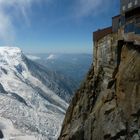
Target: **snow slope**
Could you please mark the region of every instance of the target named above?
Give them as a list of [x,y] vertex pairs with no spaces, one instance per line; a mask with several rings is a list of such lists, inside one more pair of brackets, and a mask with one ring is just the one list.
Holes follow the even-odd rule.
[[[54,140],[58,137],[61,127],[65,112],[68,106],[68,104],[53,91],[57,91],[52,89],[55,84],[58,86],[57,83],[51,81],[49,75],[42,67],[27,59],[19,48],[13,47],[0,47],[0,118],[0,130],[3,132],[5,139],[29,139],[46,140],[50,140],[48,139]],[[51,88],[46,85],[52,85]]]

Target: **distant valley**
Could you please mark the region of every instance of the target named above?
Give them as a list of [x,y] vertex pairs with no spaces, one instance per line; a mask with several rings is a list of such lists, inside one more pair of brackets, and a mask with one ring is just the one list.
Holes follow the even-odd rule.
[[68,88],[68,89],[72,95],[79,87],[81,83],[84,79],[91,65],[93,59],[91,58],[93,57],[92,54],[53,54],[49,53],[51,54],[27,54],[27,57],[32,60],[42,65],[51,71],[52,71],[58,74],[62,79],[66,84],[67,82]]

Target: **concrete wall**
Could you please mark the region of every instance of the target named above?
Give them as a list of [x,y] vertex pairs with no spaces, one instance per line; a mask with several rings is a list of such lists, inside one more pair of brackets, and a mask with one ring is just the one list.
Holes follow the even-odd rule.
[[116,54],[117,44],[116,37],[117,39],[117,34],[112,33],[104,37],[98,41],[94,43],[94,66],[95,70],[94,68],[95,73],[97,73],[99,68],[101,67],[99,66],[104,66],[103,69],[106,69],[105,72],[108,68],[108,71],[112,70],[112,68],[109,68],[106,66],[111,65],[113,68],[116,67],[117,63],[117,58]]
[[117,17],[113,17],[112,20],[112,29],[113,33],[119,32],[118,31],[120,25],[120,21],[121,19],[120,18],[122,17],[119,16],[115,16]]

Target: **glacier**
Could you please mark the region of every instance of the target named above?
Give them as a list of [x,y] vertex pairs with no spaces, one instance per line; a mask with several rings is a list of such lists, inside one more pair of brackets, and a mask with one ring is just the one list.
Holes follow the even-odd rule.
[[[51,76],[43,67],[28,59],[21,50],[17,47],[7,47],[3,46],[5,47],[0,47],[0,130],[3,134],[5,140],[27,140],[25,139],[34,140],[56,140],[59,135],[64,116],[68,105],[67,101],[63,97],[66,95],[66,94],[62,88],[58,88],[59,86],[58,82],[55,82]],[[65,95],[60,95],[64,93]]]

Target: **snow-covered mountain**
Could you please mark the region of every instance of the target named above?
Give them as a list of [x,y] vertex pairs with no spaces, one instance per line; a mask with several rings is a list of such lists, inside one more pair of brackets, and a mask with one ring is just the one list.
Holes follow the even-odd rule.
[[48,71],[42,66],[26,58],[20,49],[15,47],[0,47],[0,140],[4,136],[4,140],[21,140],[25,139],[34,140],[34,139],[41,140],[54,140],[58,137],[61,127],[65,112],[68,106],[67,102],[65,101],[71,95],[68,95],[66,99],[65,97],[67,93],[59,81],[58,77],[55,74]]

